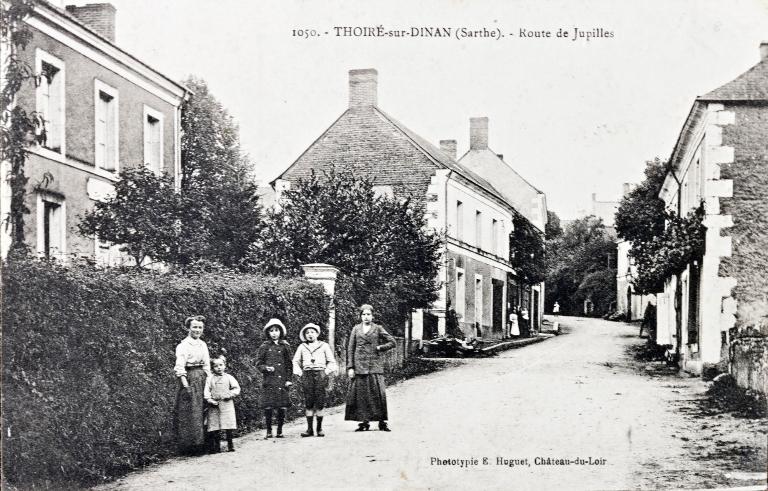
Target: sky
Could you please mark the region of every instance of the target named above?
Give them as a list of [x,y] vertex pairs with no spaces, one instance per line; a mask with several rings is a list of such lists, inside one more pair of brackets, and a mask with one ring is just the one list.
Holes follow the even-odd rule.
[[[759,61],[759,42],[768,39],[768,0],[651,0],[640,2],[621,0],[542,1],[536,0],[425,0],[311,1],[305,0],[111,0],[117,9],[117,45],[173,79],[181,80],[192,74],[203,79],[239,124],[242,147],[250,156],[259,180],[271,181],[292,163],[348,106],[348,69],[377,68],[379,107],[434,144],[441,139],[457,139],[459,156],[469,148],[469,117],[489,117],[489,146],[546,195],[549,208],[568,220],[589,209],[592,192],[601,200],[619,200],[623,183],[641,181],[645,162],[655,157],[668,158],[694,99],[735,78]],[[414,27],[445,27],[453,30],[450,38],[337,37],[335,28],[344,26],[410,30]],[[499,32],[503,38],[454,38],[460,28]],[[613,36],[572,39],[574,29]],[[550,31],[551,37],[520,37],[520,31]],[[316,29],[318,37],[293,36],[297,29]],[[556,37],[561,28],[569,37]]]

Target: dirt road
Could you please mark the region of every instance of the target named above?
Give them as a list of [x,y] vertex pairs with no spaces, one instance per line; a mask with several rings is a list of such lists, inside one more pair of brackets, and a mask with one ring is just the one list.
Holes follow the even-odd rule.
[[565,333],[545,342],[502,353],[494,358],[465,360],[457,367],[406,381],[388,389],[392,432],[352,432],[356,424],[344,421],[339,408],[325,418],[326,438],[299,438],[304,426],[300,421],[288,426],[284,440],[263,440],[260,432],[236,440],[237,452],[193,458],[179,458],[128,476],[103,489],[243,490],[256,489],[655,489],[751,486],[759,484],[766,457],[766,422],[710,413],[702,409],[705,381],[663,373],[654,366],[635,361],[629,353],[640,343],[635,326],[596,320],[564,318]]

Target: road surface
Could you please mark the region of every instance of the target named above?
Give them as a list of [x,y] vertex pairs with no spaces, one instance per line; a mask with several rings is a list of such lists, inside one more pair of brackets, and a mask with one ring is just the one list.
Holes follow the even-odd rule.
[[492,358],[463,360],[449,369],[409,380],[387,389],[392,433],[374,431],[354,433],[355,423],[343,421],[343,408],[336,408],[325,419],[326,438],[300,438],[304,420],[286,426],[284,440],[264,440],[262,431],[235,440],[238,451],[194,458],[179,458],[134,473],[102,489],[235,490],[266,489],[558,489],[660,489],[728,487],[756,487],[765,468],[766,422],[710,413],[701,408],[707,384],[701,380],[668,373],[661,365],[636,361],[630,352],[645,341],[637,338],[637,326],[591,319],[562,318],[565,333],[544,342],[504,352]]

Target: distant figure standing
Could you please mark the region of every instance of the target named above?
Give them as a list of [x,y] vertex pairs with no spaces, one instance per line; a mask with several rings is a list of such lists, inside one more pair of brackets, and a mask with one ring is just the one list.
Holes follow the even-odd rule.
[[560,307],[558,302],[555,302],[553,308],[553,314],[556,316],[558,316],[560,311]]
[[640,326],[639,337],[642,337],[643,332],[644,328],[648,334],[650,339],[655,338],[657,316],[656,307],[654,304],[649,302],[645,310],[643,319]]
[[359,421],[358,428],[354,431],[367,431],[371,420],[379,420],[378,427],[380,431],[391,431],[386,422],[388,418],[382,353],[396,347],[395,339],[381,326],[373,323],[373,307],[366,304],[360,307],[361,318],[362,322],[353,328],[349,337],[347,353],[347,370],[351,383],[346,402],[345,420]]

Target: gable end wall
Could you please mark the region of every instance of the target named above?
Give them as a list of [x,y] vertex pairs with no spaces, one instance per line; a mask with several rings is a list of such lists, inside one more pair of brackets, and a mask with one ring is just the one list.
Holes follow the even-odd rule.
[[323,170],[330,170],[334,165],[338,171],[352,171],[356,176],[371,179],[375,185],[387,185],[392,186],[395,196],[412,198],[415,204],[421,206],[425,204],[427,188],[438,166],[412,144],[409,139],[374,112],[372,107],[346,111],[328,131],[309,147],[306,151],[280,178],[294,183],[300,179],[309,177],[313,168],[317,174]]

